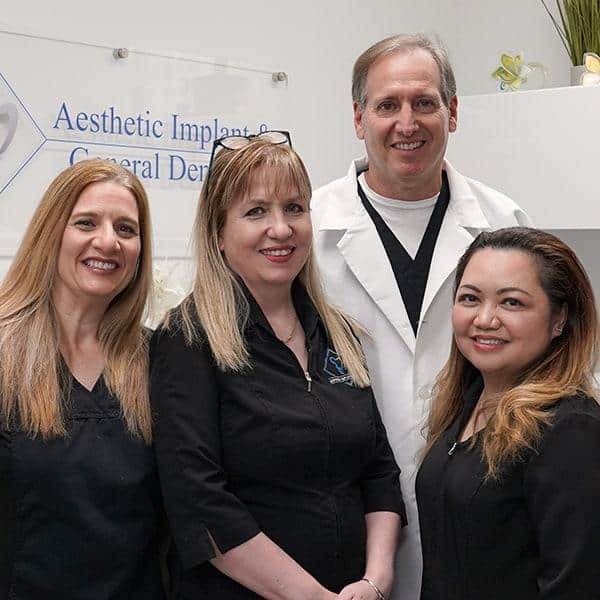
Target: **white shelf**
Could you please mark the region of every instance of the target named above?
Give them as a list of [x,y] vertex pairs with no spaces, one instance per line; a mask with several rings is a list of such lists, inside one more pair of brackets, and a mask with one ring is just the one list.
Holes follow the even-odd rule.
[[537,227],[548,229],[600,229],[600,86],[592,87],[573,87],[460,97],[458,131],[450,137],[448,156],[453,165],[462,172],[506,193],[528,212]]

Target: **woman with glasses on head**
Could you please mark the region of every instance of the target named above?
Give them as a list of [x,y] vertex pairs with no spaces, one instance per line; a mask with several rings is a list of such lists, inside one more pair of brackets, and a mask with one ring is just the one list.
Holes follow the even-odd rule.
[[159,559],[159,526],[163,509],[151,442],[151,420],[148,396],[148,339],[141,322],[151,279],[151,231],[147,197],[138,178],[105,159],[78,162],[58,175],[49,187],[34,214],[9,271],[0,287],[0,598],[16,600],[137,600],[164,600]]
[[175,599],[349,599],[379,600],[387,596],[392,585],[393,561],[403,509],[396,466],[371,392],[363,355],[352,323],[324,300],[311,251],[310,184],[304,165],[289,145],[287,134],[274,132],[250,138],[221,139],[200,197],[194,230],[196,276],[192,294],[172,312],[152,340],[151,400],[155,414],[155,442],[161,482],[177,555],[172,579]]
[[598,322],[592,289],[587,275],[572,250],[552,234],[525,228],[512,228],[479,234],[458,263],[452,319],[454,336],[450,357],[437,382],[437,394],[430,414],[427,453],[419,471],[416,485],[424,563],[421,600],[589,600],[600,597],[600,407],[596,401],[593,375],[598,349]]

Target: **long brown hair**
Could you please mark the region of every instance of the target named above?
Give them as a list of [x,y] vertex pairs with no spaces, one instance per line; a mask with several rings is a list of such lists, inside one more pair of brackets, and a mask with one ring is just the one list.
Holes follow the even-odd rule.
[[[235,199],[249,193],[253,176],[260,167],[269,173],[269,183],[275,182],[274,194],[289,187],[297,189],[300,197],[308,202],[311,196],[310,180],[301,159],[288,145],[276,145],[258,138],[239,150],[222,149],[215,157],[211,166],[209,184],[202,187],[193,232],[193,239],[196,273],[192,296],[182,304],[183,330],[190,343],[198,334],[194,311],[198,315],[217,365],[224,370],[238,371],[249,367],[249,357],[243,335],[244,326],[248,316],[249,306],[236,276],[227,265],[219,247],[219,235],[225,223],[227,211]],[[356,385],[365,386],[370,383],[362,350],[357,340],[358,327],[347,317],[326,302],[311,248],[306,262],[298,275],[298,280],[303,285],[321,317],[337,352]]]
[[[553,315],[565,307],[567,315],[561,335],[554,338],[544,354],[520,373],[514,386],[500,397],[486,427],[482,431],[483,453],[487,464],[489,477],[497,477],[501,466],[517,458],[523,449],[532,447],[539,438],[543,424],[550,422],[552,415],[551,405],[563,397],[582,393],[594,397],[595,389],[593,375],[598,356],[598,320],[592,287],[584,269],[574,252],[556,236],[539,230],[521,227],[513,227],[479,234],[458,262],[454,285],[455,296],[467,265],[475,253],[485,248],[520,251],[529,254],[536,264],[540,283],[549,300]],[[436,381],[434,397],[428,425],[428,449],[432,446],[462,411],[464,387],[477,369],[461,354],[453,339],[449,359]]]
[[130,431],[149,441],[151,436],[151,421],[148,397],[147,371],[148,367],[147,342],[141,323],[152,280],[151,226],[147,196],[138,178],[112,161],[94,159],[79,162],[60,173],[50,185],[34,213],[9,270],[0,287],[0,418],[8,424],[16,424],[26,432],[46,438],[64,435],[63,397],[69,383],[58,348],[58,329],[52,294],[63,233],[76,202],[84,189],[92,183],[113,182],[129,190],[135,198],[139,214],[141,245],[138,267],[132,280],[111,302],[99,326],[98,337],[105,356],[104,378],[109,388],[120,400],[124,418]]

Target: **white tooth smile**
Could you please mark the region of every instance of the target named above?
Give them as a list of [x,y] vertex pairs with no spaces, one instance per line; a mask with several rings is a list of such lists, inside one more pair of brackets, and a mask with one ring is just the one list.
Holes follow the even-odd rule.
[[117,266],[115,263],[111,262],[100,261],[98,260],[91,259],[84,261],[84,264],[92,268],[104,270],[109,271],[114,270]]
[[419,142],[403,143],[397,143],[393,146],[402,150],[414,150],[424,145],[426,141],[417,141]]
[[285,256],[290,255],[293,249],[289,248],[287,249],[282,249],[264,250],[260,251],[265,255],[272,256]]
[[505,343],[504,340],[498,339],[486,339],[476,338],[476,342],[483,345],[500,345]]

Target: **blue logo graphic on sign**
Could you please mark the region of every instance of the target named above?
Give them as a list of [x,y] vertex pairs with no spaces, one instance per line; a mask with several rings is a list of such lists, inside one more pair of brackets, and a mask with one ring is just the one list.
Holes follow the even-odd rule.
[[333,384],[340,383],[345,383],[352,386],[352,380],[336,351],[328,347],[325,357],[323,369],[324,373],[329,376],[329,383]]
[[9,146],[15,134],[18,120],[18,114],[16,106],[12,103],[8,102],[0,106],[0,121],[6,121],[6,132],[3,140],[0,140],[0,154],[2,154]]
[[0,195],[13,180],[38,152],[45,142],[46,138],[26,107],[17,95],[4,75],[0,71],[0,157],[2,161],[2,168],[0,172]]

